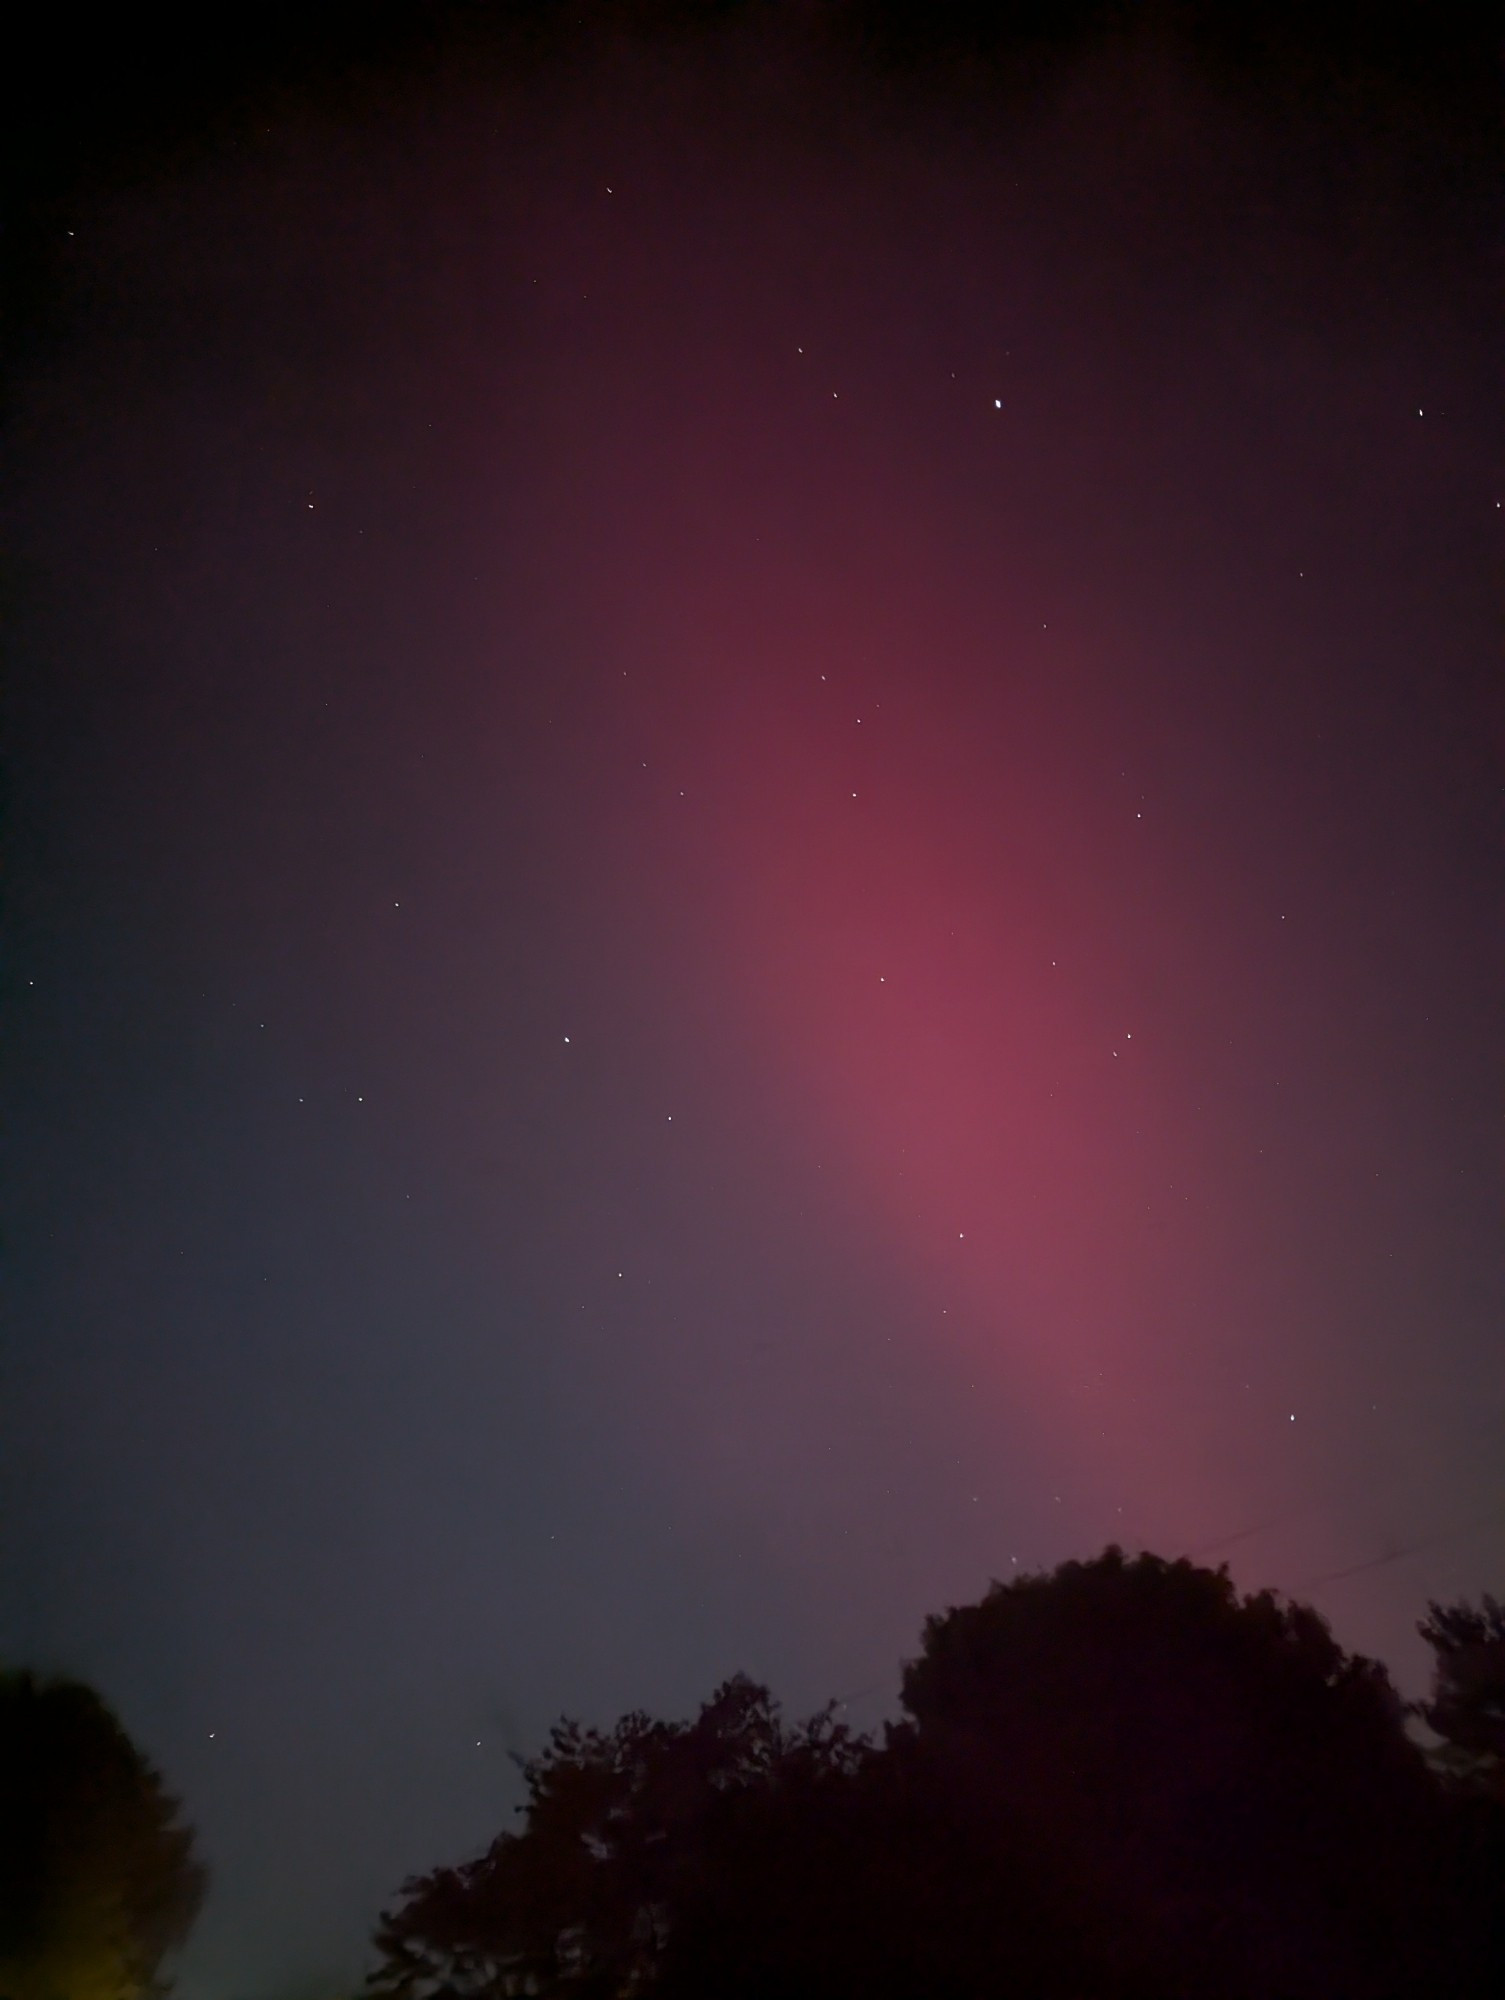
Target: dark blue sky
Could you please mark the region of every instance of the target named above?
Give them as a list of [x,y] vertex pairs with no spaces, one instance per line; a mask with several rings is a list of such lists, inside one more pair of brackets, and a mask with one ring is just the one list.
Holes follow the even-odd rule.
[[1498,202],[1404,96],[1364,115],[1249,94],[1161,47],[1089,40],[1032,81],[870,69],[789,21],[708,36],[591,42],[522,70],[456,58],[352,94],[271,95],[212,145],[55,211],[64,304],[17,377],[10,418],[5,1346],[0,1649],[94,1679],[182,1791],[216,1879],[182,1982],[189,2000],[245,2000],[354,1978],[375,1912],[407,1873],[472,1851],[511,1813],[513,1767],[558,1712],[683,1711],[739,1667],[806,1709],[835,1694],[876,1721],[926,1612],[1110,1539],[1229,1559],[1240,1582],[1297,1591],[1414,1687],[1425,1599],[1501,1586],[1500,869]]

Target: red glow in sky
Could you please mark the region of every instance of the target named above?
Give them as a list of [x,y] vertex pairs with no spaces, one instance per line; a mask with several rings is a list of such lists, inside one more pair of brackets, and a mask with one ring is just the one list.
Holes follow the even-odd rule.
[[1239,1582],[1311,1594],[1343,1638],[1414,1676],[1425,1600],[1502,1585],[1499,951],[1497,196],[1438,189],[1406,148],[1314,153],[1187,58],[1084,46],[1029,89],[889,75],[819,40],[802,9],[783,30],[564,51],[548,63],[427,69],[364,110],[294,108],[69,217],[67,329],[18,390],[11,929],[8,1239],[18,1347],[0,1404],[6,1517],[0,1651],[95,1677],[192,1802],[218,1883],[184,1982],[187,2000],[355,1981],[368,1921],[405,1873],[485,1844],[555,1714],[681,1713],[737,1668],[874,1721],[926,1612],[1108,1540],[1230,1558]]

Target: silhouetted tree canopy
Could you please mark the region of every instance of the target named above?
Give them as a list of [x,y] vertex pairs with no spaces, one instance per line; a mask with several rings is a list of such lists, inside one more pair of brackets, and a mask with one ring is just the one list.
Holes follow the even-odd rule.
[[911,1721],[892,1741],[1005,1868],[1019,1848],[1053,1870],[1064,1910],[1090,1911],[1105,1970],[1137,1968],[1127,1990],[1227,1996],[1393,1993],[1413,1990],[1425,1944],[1412,1920],[1428,1865],[1435,1800],[1424,1762],[1404,1731],[1404,1708],[1381,1665],[1343,1652],[1316,1611],[1263,1594],[1240,1598],[1225,1572],[1110,1549],[1097,1559],[993,1589],[981,1602],[929,1620],[921,1656],[905,1671],[902,1700]]
[[179,1821],[177,1804],[98,1694],[80,1683],[0,1672],[0,2000],[137,2000],[164,1990],[159,1977],[164,1957],[185,1939],[202,1901],[205,1876],[193,1857],[191,1831]]
[[669,1724],[631,1713],[608,1734],[567,1721],[555,1726],[545,1753],[525,1766],[525,1830],[501,1835],[479,1861],[409,1881],[401,1909],[383,1916],[376,1941],[383,1961],[373,1984],[405,2000],[432,1993],[604,1995],[647,1990],[661,1968],[671,1924],[696,1897],[703,1858],[723,1821],[745,1795],[793,1783],[807,1791],[853,1772],[865,1752],[828,1712],[795,1730],[785,1726],[767,1690],[740,1676],[719,1689],[692,1724]]
[[787,1729],[765,1689],[733,1680],[687,1725],[629,1716],[607,1735],[562,1723],[527,1774],[524,1821],[475,1862],[412,1880],[378,1929],[374,1988],[399,2000],[502,2000],[511,1994],[676,2000],[1130,2000],[1411,2000],[1477,1991],[1484,1846],[1465,1888],[1445,1791],[1406,1729],[1406,1711],[1379,1664],[1344,1652],[1315,1611],[1265,1594],[1241,1598],[1224,1572],[1109,1549],[1099,1558],[995,1587],[979,1602],[931,1618],[901,1684],[902,1717],[876,1742],[852,1737],[829,1713]]
[[1417,1630],[1435,1654],[1430,1699],[1421,1706],[1422,1716],[1447,1747],[1446,1767],[1460,1782],[1494,1795],[1505,1806],[1505,1607],[1487,1594],[1477,1607],[1465,1601],[1445,1607],[1433,1602]]
[[1464,1941],[1463,1955],[1469,1975],[1458,1991],[1491,2000],[1505,1993],[1505,1607],[1486,1594],[1477,1606],[1465,1601],[1445,1607],[1433,1602],[1417,1630],[1434,1652],[1430,1698],[1419,1705],[1419,1713],[1440,1740],[1433,1759],[1446,1785],[1452,1810],[1450,1870],[1455,1906],[1454,1924]]

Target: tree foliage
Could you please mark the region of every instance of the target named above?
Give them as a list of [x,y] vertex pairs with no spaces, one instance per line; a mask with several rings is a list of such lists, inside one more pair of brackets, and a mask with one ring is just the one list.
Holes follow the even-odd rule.
[[1343,1651],[1316,1612],[1266,1594],[1241,1598],[1225,1573],[1109,1549],[1099,1558],[995,1587],[980,1601],[932,1617],[902,1678],[900,1718],[876,1741],[851,1737],[829,1713],[787,1729],[765,1689],[733,1680],[687,1725],[630,1715],[607,1734],[564,1722],[527,1772],[524,1822],[474,1863],[411,1880],[377,1932],[376,1992],[398,2000],[503,2000],[522,1993],[590,2000],[1338,2000],[1416,2000],[1474,1991],[1465,1960],[1484,1932],[1461,1920],[1444,1791],[1407,1732],[1405,1710],[1379,1665]]
[[1505,1806],[1505,1607],[1487,1594],[1477,1606],[1465,1601],[1445,1607],[1433,1602],[1417,1630],[1434,1652],[1431,1698],[1421,1706],[1422,1716],[1446,1746],[1443,1761],[1451,1777],[1468,1787],[1489,1793]]
[[1225,1572],[1109,1549],[1098,1559],[995,1588],[980,1602],[929,1620],[921,1656],[905,1671],[902,1699],[910,1720],[892,1741],[1006,1872],[1022,1854],[1054,1884],[1054,1911],[1093,1963],[1083,1973],[1093,1983],[1131,1967],[1130,1989],[1220,1996],[1406,1992],[1424,1945],[1412,1920],[1429,1863],[1433,1799],[1424,1763],[1404,1732],[1404,1707],[1378,1663],[1343,1652],[1317,1612],[1266,1593],[1241,1598]]
[[100,1697],[82,1683],[0,1672],[0,1994],[7,2000],[139,2000],[164,1990],[159,1976],[164,1958],[184,1940],[203,1900],[204,1876],[193,1855],[191,1831],[178,1819],[178,1805]]
[[1465,1941],[1462,1955],[1468,1974],[1457,1990],[1472,2000],[1496,2000],[1505,1990],[1505,1608],[1487,1594],[1476,1606],[1464,1600],[1446,1607],[1433,1602],[1417,1630],[1434,1652],[1430,1696],[1417,1710],[1439,1740],[1432,1754],[1450,1804],[1450,1876],[1455,1904],[1454,1927]]
[[792,1785],[812,1786],[852,1771],[862,1752],[829,1711],[799,1728],[787,1728],[767,1690],[740,1676],[721,1687],[691,1724],[672,1724],[631,1713],[607,1733],[563,1721],[553,1729],[546,1752],[525,1766],[525,1829],[501,1834],[479,1860],[407,1882],[402,1907],[383,1916],[376,1938],[382,1964],[373,1984],[396,2000],[423,2000],[431,1994],[600,1996],[647,1992],[661,1972],[674,1918],[692,1901],[703,1855],[715,1841],[718,1825],[747,1795]]

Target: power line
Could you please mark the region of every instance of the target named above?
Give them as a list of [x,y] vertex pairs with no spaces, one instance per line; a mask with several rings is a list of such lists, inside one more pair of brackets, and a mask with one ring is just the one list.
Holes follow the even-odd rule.
[[1303,1591],[1342,1580],[1377,1569],[1475,1532],[1480,1528],[1505,1519],[1505,1505],[1497,1505],[1486,1512],[1400,1547],[1388,1550],[1376,1557],[1335,1570],[1301,1580],[1293,1586],[1294,1590]]

